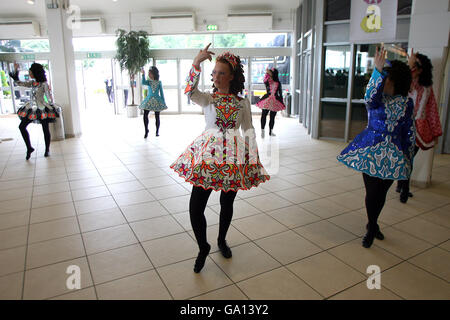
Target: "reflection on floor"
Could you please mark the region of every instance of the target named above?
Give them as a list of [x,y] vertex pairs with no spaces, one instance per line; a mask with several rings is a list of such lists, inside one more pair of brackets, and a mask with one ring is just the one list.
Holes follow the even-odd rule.
[[[200,115],[166,115],[161,117],[160,138],[154,135],[154,117],[150,117],[150,137],[145,141],[142,118],[131,119],[100,114],[84,118],[83,136],[51,144],[51,157],[44,158],[43,134],[39,125],[29,125],[35,151],[30,161],[25,161],[25,147],[18,131],[17,118],[0,120],[0,137],[11,136],[14,140],[0,143],[0,299],[450,299],[450,261],[450,155],[435,157],[432,187],[424,190],[413,188],[414,196],[404,205],[392,187],[380,222],[386,238],[367,250],[360,245],[365,226],[364,193],[361,175],[336,163],[335,157],[345,144],[337,142],[311,140],[296,120],[278,116],[275,128],[276,138],[260,140],[260,128],[257,133],[263,163],[271,169],[272,179],[254,190],[238,192],[233,221],[227,237],[234,253],[230,260],[223,259],[215,245],[218,229],[219,193],[212,193],[207,207],[208,237],[213,249],[200,275],[192,271],[197,249],[187,212],[191,187],[170,170],[169,165],[204,128],[204,120]],[[369,264],[381,267],[381,290],[369,290],[366,285]],[[68,290],[66,269],[74,265],[80,268],[81,290]],[[274,157],[269,164],[270,144],[279,146],[279,164]],[[254,126],[259,128],[259,117],[253,117]]]

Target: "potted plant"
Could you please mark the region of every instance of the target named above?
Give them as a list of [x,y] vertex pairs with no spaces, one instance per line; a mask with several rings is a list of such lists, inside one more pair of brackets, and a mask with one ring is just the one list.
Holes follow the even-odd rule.
[[128,117],[138,117],[138,109],[134,99],[134,89],[136,85],[136,76],[148,62],[151,58],[148,38],[149,34],[145,31],[132,31],[128,32],[122,29],[118,29],[115,33],[119,36],[116,41],[117,51],[115,58],[119,63],[121,70],[126,69],[129,73],[132,101],[131,105],[127,105],[127,113]]

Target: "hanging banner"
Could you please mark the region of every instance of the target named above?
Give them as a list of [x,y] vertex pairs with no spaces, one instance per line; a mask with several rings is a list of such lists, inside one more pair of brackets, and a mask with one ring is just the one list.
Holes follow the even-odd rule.
[[390,42],[396,40],[397,12],[398,0],[352,0],[351,3],[350,30],[350,42],[357,43],[369,43]]

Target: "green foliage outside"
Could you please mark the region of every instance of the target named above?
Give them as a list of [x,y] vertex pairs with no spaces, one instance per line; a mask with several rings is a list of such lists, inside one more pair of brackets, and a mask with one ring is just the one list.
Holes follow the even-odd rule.
[[83,69],[87,69],[92,68],[95,64],[95,60],[93,59],[84,59],[83,62]]
[[116,41],[117,50],[115,58],[119,63],[121,70],[126,69],[130,76],[130,81],[132,93],[132,105],[135,105],[134,97],[135,77],[148,62],[151,57],[149,38],[149,34],[145,31],[133,31],[127,32],[121,28],[116,31],[118,37]]
[[215,35],[214,40],[214,47],[219,48],[228,48],[245,47],[247,46],[247,42],[246,35],[244,34],[218,34],[220,35]]
[[212,41],[212,35],[188,35],[190,36],[182,35],[168,35],[166,36],[152,36],[150,39],[150,49],[172,49],[195,48],[203,48],[207,44]]
[[[198,35],[175,35],[155,36],[151,36],[150,41],[150,49],[172,49],[195,48],[204,48],[208,43],[212,42],[212,34],[200,34]],[[234,48],[247,46],[247,41],[246,34],[214,34],[214,47],[219,48],[227,47]]]
[[[0,70],[0,74],[1,82],[2,87],[8,87],[9,85],[7,80],[6,73],[2,70]],[[3,93],[5,97],[9,97],[9,96],[11,93],[12,92],[8,90],[4,90]]]
[[0,52],[50,52],[49,40],[45,39],[33,39],[29,40],[0,40]]
[[21,40],[21,48],[26,49],[26,51],[41,52],[50,52],[50,50],[49,41],[45,39],[41,40]]

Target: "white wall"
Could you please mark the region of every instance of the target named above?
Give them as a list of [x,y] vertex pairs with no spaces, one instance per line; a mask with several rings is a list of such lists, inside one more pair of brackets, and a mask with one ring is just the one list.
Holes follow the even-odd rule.
[[[435,93],[436,99],[440,99],[440,90],[443,79],[446,55],[446,47],[448,47],[450,21],[449,4],[449,0],[413,0],[409,38],[409,47],[416,51],[428,56],[431,60],[433,65],[433,89]],[[421,186],[426,186],[430,184],[433,159],[433,150],[424,151],[420,150],[414,161],[414,170],[411,179],[414,184]]]

